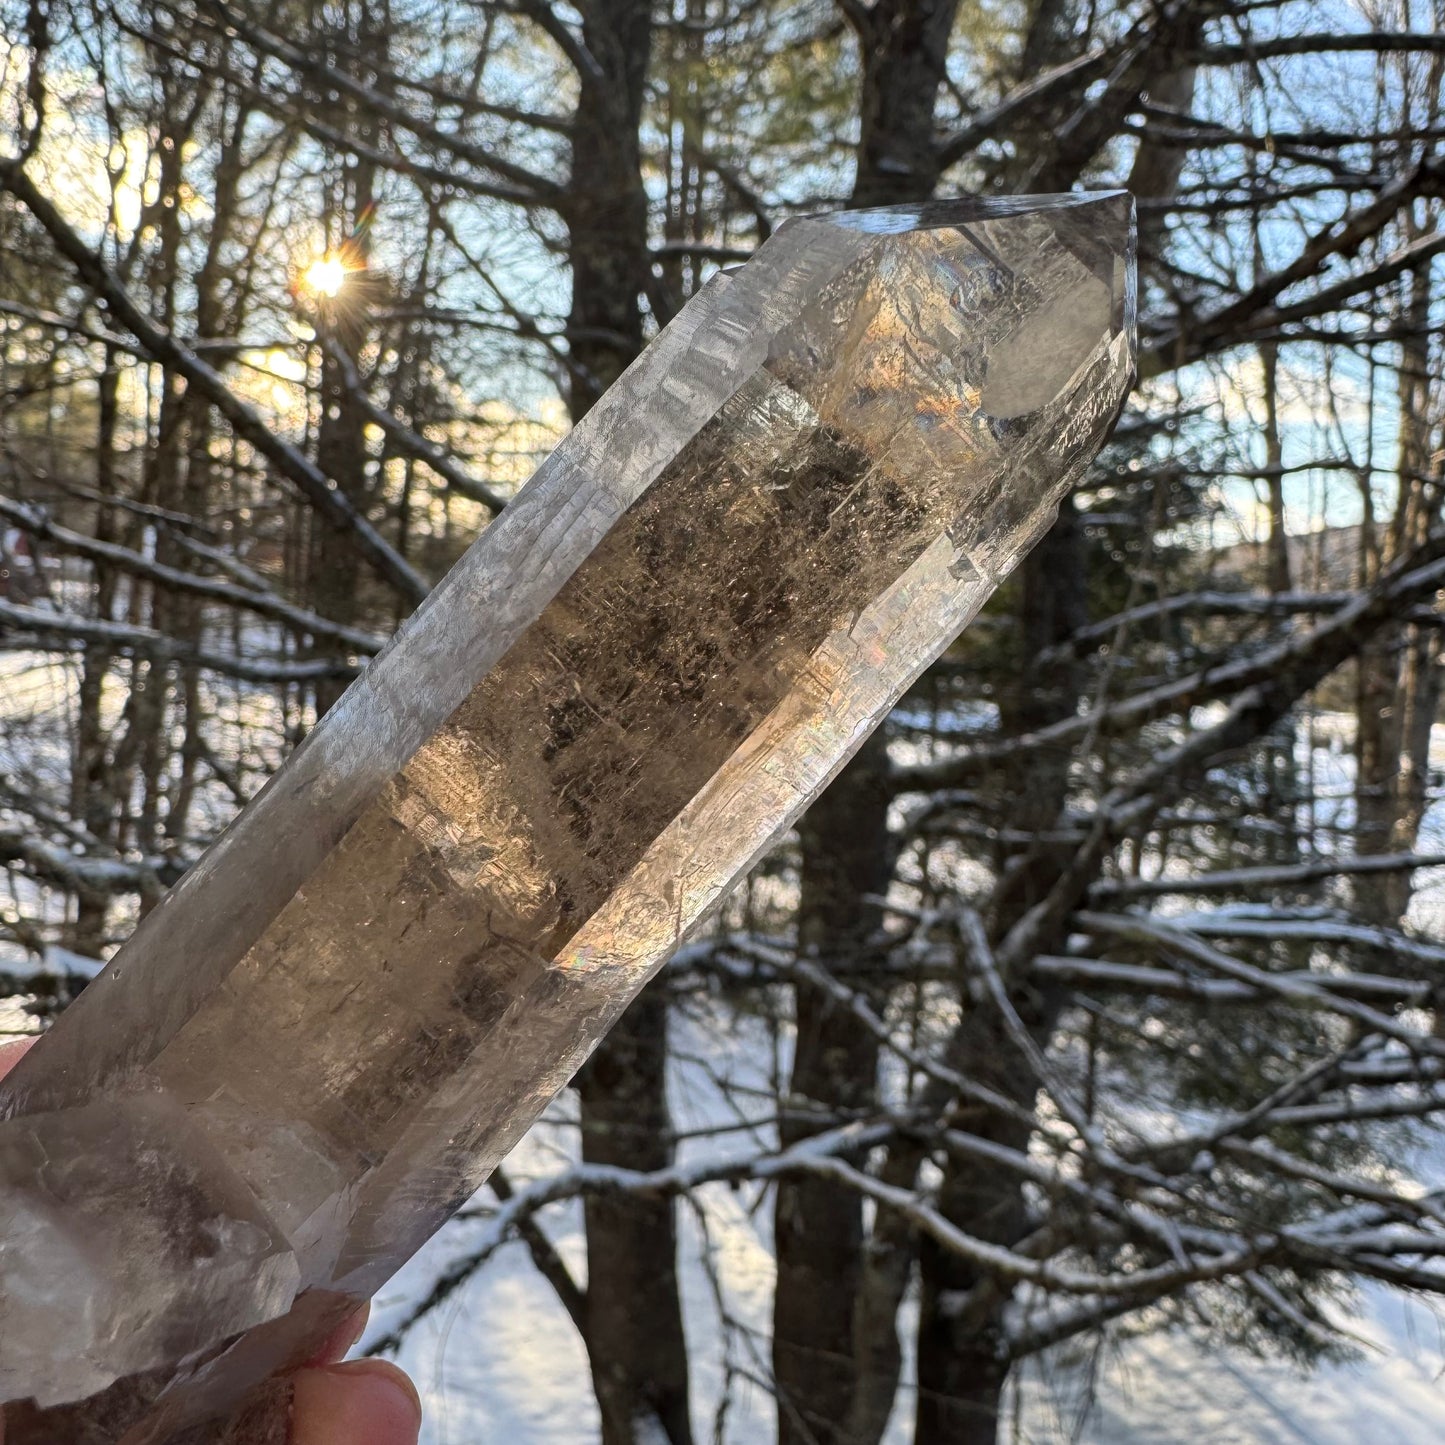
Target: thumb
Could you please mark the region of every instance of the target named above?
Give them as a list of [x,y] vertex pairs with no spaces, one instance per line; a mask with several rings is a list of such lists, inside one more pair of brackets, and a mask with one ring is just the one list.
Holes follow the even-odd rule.
[[386,1360],[370,1359],[318,1369],[302,1369],[294,1378],[291,1445],[417,1445],[421,1420],[421,1406],[417,1391],[405,1373]]

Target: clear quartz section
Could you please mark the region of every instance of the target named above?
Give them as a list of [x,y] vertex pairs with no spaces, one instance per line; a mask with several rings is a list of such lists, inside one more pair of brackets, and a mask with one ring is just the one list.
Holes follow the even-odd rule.
[[563,444],[268,786],[3,1086],[0,1131],[0,1399],[12,1400],[9,1442],[203,1440],[272,1370],[303,1357],[349,1303],[369,1296],[476,1190],[656,969],[819,791],[1048,525],[1059,500],[1103,443],[1131,384],[1133,360],[1132,202],[1119,192],[851,213],[789,222],[741,269],[705,287]]

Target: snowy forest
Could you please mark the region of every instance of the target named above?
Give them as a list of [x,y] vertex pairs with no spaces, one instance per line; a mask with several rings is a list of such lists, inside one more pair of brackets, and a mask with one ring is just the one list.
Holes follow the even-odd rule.
[[1445,580],[1445,2],[1405,0],[0,0],[0,1024],[9,1036],[43,1031],[248,801],[565,434],[699,287],[798,214],[946,197],[1129,188],[1138,202],[1139,379],[1115,434],[1037,549],[704,931],[670,961],[489,1185],[378,1298],[363,1348],[399,1359],[418,1379],[433,1445],[502,1440],[614,1445],[985,1445],[1004,1440],[1428,1441],[1443,1432],[1445,1260],[1445,721],[1440,717]]

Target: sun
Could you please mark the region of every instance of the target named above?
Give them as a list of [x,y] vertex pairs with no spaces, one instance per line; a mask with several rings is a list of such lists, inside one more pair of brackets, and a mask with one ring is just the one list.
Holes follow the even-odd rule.
[[301,275],[301,282],[304,288],[317,295],[332,299],[339,295],[352,269],[338,253],[329,253],[312,262]]

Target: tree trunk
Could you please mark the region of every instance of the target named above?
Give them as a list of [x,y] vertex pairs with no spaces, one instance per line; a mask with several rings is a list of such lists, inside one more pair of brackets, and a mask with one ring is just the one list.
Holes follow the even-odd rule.
[[[97,641],[86,646],[80,670],[74,751],[71,769],[70,812],[98,842],[109,843],[115,817],[115,802],[110,785],[102,696],[113,658],[109,646]],[[115,350],[107,345],[98,384],[98,425],[96,467],[97,490],[104,499],[116,492],[115,450],[119,372]],[[66,941],[78,954],[101,957],[105,942],[110,899],[99,892],[80,892],[77,897],[76,916]],[[96,615],[110,618],[118,583],[113,567],[97,562],[94,569]],[[97,509],[95,536],[102,541],[114,541],[114,510],[102,500]]]
[[[628,1195],[588,1194],[585,1203],[588,1268],[585,1315],[587,1343],[595,1392],[601,1413],[603,1445],[643,1445],[663,1438],[675,1445],[691,1441],[687,1358],[676,1272],[674,1203]],[[594,1054],[578,1081],[582,1101],[584,1159],[589,1163],[649,1172],[669,1166],[675,1150],[665,1090],[668,999],[659,989],[645,990]]]
[[[1002,1398],[1011,1362],[1005,1346],[1004,1311],[1012,1291],[930,1240],[920,1244],[920,1304],[915,1445],[993,1445]],[[1020,736],[1072,715],[1082,697],[1083,671],[1077,662],[1054,662],[1040,669],[1033,660],[1088,621],[1088,577],[1080,519],[1071,496],[1065,499],[1053,528],[1021,565],[1020,672],[1018,690],[1000,701],[1004,735]],[[1119,120],[1148,88],[1179,102],[1193,82],[1170,86],[1162,80],[1197,41],[1203,8],[1178,17],[1081,119],[1037,140],[1034,156],[1019,154],[1020,173],[1041,190],[1070,190]],[[948,1163],[938,1200],[941,1213],[972,1235],[1001,1244],[1016,1243],[1028,1227],[1020,1178],[967,1160]],[[994,1007],[983,1004],[966,1016],[954,1040],[953,1067],[1030,1108],[1040,1085]],[[1051,890],[1075,850],[1038,841],[1022,853],[1002,852],[989,922],[991,938],[1000,939]],[[1011,828],[1039,836],[1057,821],[1066,803],[1072,749],[1036,754],[1003,776]],[[1011,1003],[1037,1042],[1045,1046],[1057,1023],[1063,997],[1052,991],[1016,988],[1005,979]],[[1146,142],[1135,161],[1139,180],[1176,184],[1180,171],[1174,150],[1163,156]],[[1030,1130],[992,1112],[973,1125],[974,1132],[1026,1152]],[[1062,944],[1058,938],[1039,940],[1043,948]],[[1058,16],[1045,6],[1050,25],[1058,26]]]
[[[1360,854],[1413,850],[1423,816],[1429,771],[1430,732],[1440,703],[1440,645],[1437,631],[1404,624],[1382,630],[1360,653],[1357,668],[1356,814],[1355,849]],[[1431,295],[1430,272],[1425,268],[1412,273],[1399,378],[1400,438],[1396,506],[1384,540],[1365,561],[1373,569],[1390,563],[1424,537],[1439,514],[1438,492],[1427,481],[1433,450],[1428,332]],[[1354,892],[1356,910],[1370,922],[1393,927],[1405,917],[1412,893],[1411,875],[1403,872],[1358,879]]]
[[[889,1256],[887,1275],[868,1274],[869,1291],[861,1293],[868,1264],[861,1199],[831,1183],[799,1177],[778,1181],[775,1206],[776,1281],[773,1328],[773,1361],[780,1445],[877,1440],[890,1410],[901,1360],[892,1291],[906,1286],[912,1244]],[[861,131],[851,205],[874,206],[925,200],[939,179],[933,119],[959,0],[881,0],[855,19],[864,68],[860,94]],[[802,857],[798,949],[828,967],[857,954],[882,923],[878,911],[863,896],[885,894],[895,861],[888,825],[887,755],[882,735],[876,733],[811,809],[800,830]],[[846,1115],[877,1105],[877,1040],[854,1015],[805,983],[795,991],[796,1043],[781,1141],[792,1143]]]
[[[367,316],[369,243],[366,225],[375,202],[376,166],[360,156],[335,183],[329,220],[339,235],[332,248],[342,250],[355,271],[332,301],[316,296],[316,330],[323,343],[320,367],[320,418],[317,434],[317,463],[363,516],[374,501],[368,472],[369,456],[366,444],[366,414],[348,382],[347,372],[356,373],[369,325]],[[310,607],[332,621],[351,625],[358,622],[362,603],[350,529],[340,522],[313,513],[308,586]],[[391,32],[383,15],[374,17],[364,3],[353,25],[344,9],[340,35],[322,14],[318,42],[336,52],[327,61],[345,72],[376,55],[384,62]],[[363,142],[375,145],[379,129],[375,117],[364,111],[355,115],[340,105],[334,125],[355,131]],[[342,677],[320,679],[315,686],[315,707],[318,720],[333,706],[348,685]],[[333,654],[336,644],[328,640],[316,650]]]
[[[583,40],[599,69],[582,77],[574,122],[572,171],[563,213],[568,228],[572,286],[568,349],[573,365],[569,401],[573,421],[580,419],[643,347],[641,302],[648,275],[647,202],[642,180],[639,128],[652,36],[652,16],[647,0],[600,0],[584,9]],[[586,1340],[601,1417],[603,1445],[635,1445],[665,1437],[673,1445],[690,1445],[688,1364],[676,1275],[676,1226],[672,1199],[588,1197],[585,1208],[587,1245]],[[654,987],[644,992],[599,1046],[578,1077],[584,1161],[646,1171],[668,1166],[675,1153],[666,1096],[668,1007],[664,995]]]
[[945,77],[948,45],[958,11],[958,0],[879,0],[857,20],[863,68],[860,89],[860,138],[851,204],[858,207],[901,204],[929,199],[937,183],[940,170],[934,123],[938,95]]
[[[915,1438],[917,1445],[992,1445],[1010,1360],[1003,1344],[1002,1310],[1010,1294],[974,1265],[926,1237],[919,1248],[921,1286]],[[1002,730],[1011,737],[1033,732],[1073,713],[1081,696],[1083,672],[1078,662],[1055,662],[1040,670],[1031,661],[1087,622],[1087,575],[1081,523],[1071,496],[1063,501],[1057,522],[1023,563],[1019,620],[1021,675],[1018,690],[1002,698]],[[941,1213],[976,1237],[1005,1246],[1015,1245],[1027,1230],[1026,1205],[1018,1176],[970,1160],[947,1167],[938,1202]],[[1032,1105],[1039,1083],[995,1007],[975,1004],[955,1037],[953,1057],[968,1076],[1027,1106]],[[1065,749],[1034,756],[1006,773],[1003,782],[1011,829],[1038,836],[1057,820],[1066,800],[1071,752]],[[1074,848],[1036,844],[1024,850],[1002,850],[989,933],[1000,938],[1048,892]],[[1062,996],[1032,989],[1013,993],[1012,1002],[1037,1039],[1045,1042],[1055,1027]],[[1007,1116],[990,1113],[973,1122],[972,1132],[1018,1151],[1027,1151],[1031,1128]]]
[[1265,459],[1268,517],[1266,584],[1271,593],[1286,593],[1292,587],[1284,497],[1283,451],[1278,402],[1278,342],[1262,342],[1259,348],[1266,415],[1265,420]]
[[[799,1176],[778,1181],[775,1211],[775,1240],[778,1268],[773,1331],[773,1367],[779,1393],[779,1445],[842,1441],[857,1379],[853,1313],[861,1276],[864,1229],[861,1197],[824,1178]],[[802,870],[798,928],[799,952],[829,967],[860,952],[881,927],[880,911],[864,897],[886,893],[894,860],[887,824],[886,746],[876,733],[832,787],[813,805],[801,826]],[[779,1130],[785,1147],[876,1105],[877,1039],[854,1015],[811,984],[801,982],[796,992],[796,1039],[789,1094]]]

